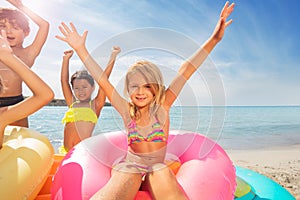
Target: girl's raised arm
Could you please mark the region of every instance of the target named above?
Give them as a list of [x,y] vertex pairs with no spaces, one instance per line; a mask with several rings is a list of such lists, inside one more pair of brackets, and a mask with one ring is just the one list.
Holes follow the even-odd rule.
[[178,72],[178,74],[173,80],[166,92],[166,98],[165,107],[169,107],[173,104],[180,92],[186,82],[192,75],[201,65],[216,45],[223,37],[225,30],[225,28],[231,24],[232,20],[227,21],[227,17],[233,12],[234,7],[234,3],[229,4],[229,2],[226,2],[221,12],[220,17],[214,31],[209,39],[188,59],[182,64]]
[[129,110],[127,101],[123,98],[120,95],[109,81],[107,76],[102,69],[89,53],[85,45],[87,35],[88,31],[84,31],[83,36],[79,35],[73,23],[70,23],[70,29],[65,23],[61,23],[61,25],[59,28],[64,37],[60,36],[56,36],[56,38],[68,43],[75,51],[78,55],[85,66],[96,81],[103,90],[111,103],[124,119],[124,117],[128,117],[128,110]]
[[[112,49],[112,51],[108,62],[104,72],[105,72],[106,76],[107,74],[108,79],[110,75],[114,66],[117,56],[120,52],[121,51],[120,47],[116,46],[113,46]],[[102,90],[100,86],[98,89],[98,92],[94,100],[95,102],[95,110],[98,117],[99,115],[101,110],[105,104],[106,95],[105,94],[103,90]]]
[[69,62],[73,54],[73,50],[69,50],[64,52],[62,64],[61,71],[61,85],[64,97],[68,106],[68,107],[72,104],[75,99],[75,98],[73,95],[73,93],[71,87],[69,83]]

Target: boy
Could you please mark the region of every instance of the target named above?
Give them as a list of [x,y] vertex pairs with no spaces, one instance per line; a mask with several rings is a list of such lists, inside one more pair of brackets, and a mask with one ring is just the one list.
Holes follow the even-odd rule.
[[[47,38],[49,30],[49,23],[32,11],[27,7],[23,4],[21,0],[6,0],[14,6],[19,10],[0,8],[0,28],[5,30],[7,34],[7,39],[12,49],[14,54],[22,60],[28,67],[32,67],[36,58],[40,53],[43,46]],[[22,81],[20,77],[16,73],[11,70],[4,64],[0,61],[0,76],[2,77],[3,85],[4,89],[0,95],[0,108],[16,104],[24,99],[22,93]],[[23,43],[26,36],[28,36],[30,31],[29,27],[29,23],[25,15],[27,15],[39,28],[33,42],[28,47],[23,47]],[[9,125],[14,125],[19,126],[28,127],[28,118],[24,118],[15,122]]]

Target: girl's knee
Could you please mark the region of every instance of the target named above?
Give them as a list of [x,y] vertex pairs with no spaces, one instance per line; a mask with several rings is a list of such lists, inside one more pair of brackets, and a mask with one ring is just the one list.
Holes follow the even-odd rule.
[[174,174],[167,166],[164,167],[161,165],[157,166],[156,166],[158,170],[153,170],[149,175],[147,181],[147,188],[146,188],[151,194],[154,199],[177,199],[184,200],[188,199],[185,194],[183,190],[177,180],[175,175]]
[[163,163],[157,163],[151,166],[151,167],[153,171],[160,171],[168,169],[167,165]]
[[127,173],[116,171],[115,171],[106,185],[102,188],[94,195],[92,199],[102,199],[109,200],[124,199],[128,200],[133,199],[137,192],[141,184],[141,178],[138,174],[132,173]]
[[174,177],[174,174],[173,173],[166,164],[160,163],[158,163],[152,166],[152,172],[151,172],[153,175],[168,176]]

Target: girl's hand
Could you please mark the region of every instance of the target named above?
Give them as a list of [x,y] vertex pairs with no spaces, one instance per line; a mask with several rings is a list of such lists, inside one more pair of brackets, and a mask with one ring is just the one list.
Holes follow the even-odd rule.
[[121,52],[121,48],[118,46],[113,46],[112,49],[112,54],[116,54],[116,55],[120,53]]
[[8,2],[18,8],[22,7],[23,5],[22,1],[20,0],[7,0]]
[[68,51],[64,51],[64,55],[63,58],[70,59],[73,55],[74,51],[72,50],[66,50]]
[[76,51],[80,48],[83,47],[85,47],[85,43],[88,31],[84,31],[83,36],[79,35],[73,23],[70,23],[70,29],[63,21],[59,27],[60,32],[62,33],[64,37],[60,36],[54,36],[58,39],[63,41],[67,43]]
[[221,12],[219,21],[218,22],[212,35],[212,38],[218,41],[220,41],[223,37],[225,30],[225,28],[231,24],[232,23],[232,19],[228,21],[227,20],[228,16],[233,12],[235,4],[233,3],[232,2],[229,6],[229,2],[227,1],[224,6]]
[[7,40],[7,36],[5,30],[1,30],[0,41],[0,57],[5,56],[4,53],[12,53],[12,50],[8,41]]

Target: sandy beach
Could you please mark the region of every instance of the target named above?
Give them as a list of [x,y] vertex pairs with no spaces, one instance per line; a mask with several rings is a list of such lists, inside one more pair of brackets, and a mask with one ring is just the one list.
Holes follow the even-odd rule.
[[300,145],[292,145],[294,146],[289,146],[275,147],[266,149],[246,150],[228,150],[226,151],[231,159],[235,165],[247,168],[253,170],[262,174],[274,180],[288,190],[298,200],[300,200]]

